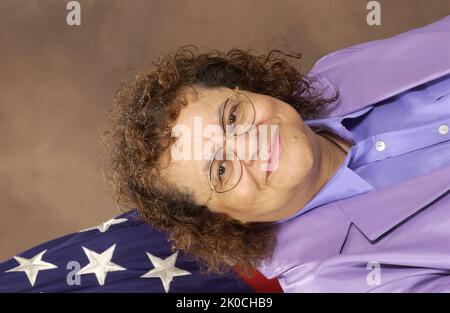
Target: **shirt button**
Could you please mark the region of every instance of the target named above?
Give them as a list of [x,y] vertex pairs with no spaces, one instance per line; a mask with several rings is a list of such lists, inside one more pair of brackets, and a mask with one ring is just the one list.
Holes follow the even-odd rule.
[[376,150],[381,152],[382,151],[385,149],[385,144],[382,140],[378,140],[377,142],[376,140],[375,146]]
[[449,129],[448,125],[444,124],[440,125],[439,129],[439,133],[443,135],[447,134],[449,130]]

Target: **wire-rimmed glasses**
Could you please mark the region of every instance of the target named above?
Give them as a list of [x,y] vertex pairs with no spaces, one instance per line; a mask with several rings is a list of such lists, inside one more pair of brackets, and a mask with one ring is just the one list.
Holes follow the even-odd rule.
[[224,145],[214,155],[209,166],[209,183],[212,191],[216,193],[222,193],[227,192],[235,188],[239,183],[242,177],[243,167],[242,162],[236,153],[227,148],[226,142],[227,137],[235,137],[240,136],[248,132],[253,126],[255,121],[256,113],[254,105],[248,96],[243,93],[236,87],[232,96],[227,99],[222,108],[220,120],[224,133]]

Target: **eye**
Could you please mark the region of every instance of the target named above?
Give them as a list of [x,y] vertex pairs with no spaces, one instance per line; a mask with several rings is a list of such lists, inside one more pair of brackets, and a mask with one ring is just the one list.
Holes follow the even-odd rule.
[[238,104],[234,104],[230,109],[230,110],[227,121],[227,125],[235,126],[239,118],[240,112],[241,114],[240,105]]
[[229,180],[232,179],[233,173],[233,162],[228,160],[219,160],[221,161],[216,161],[214,167],[214,173],[215,181],[221,186],[228,184]]
[[230,113],[229,120],[229,124],[233,124],[236,123],[237,117],[238,117],[236,113],[236,110],[234,110]]
[[227,169],[227,165],[226,162],[223,162],[219,164],[217,171],[219,181],[221,181],[222,182],[224,177],[225,177]]

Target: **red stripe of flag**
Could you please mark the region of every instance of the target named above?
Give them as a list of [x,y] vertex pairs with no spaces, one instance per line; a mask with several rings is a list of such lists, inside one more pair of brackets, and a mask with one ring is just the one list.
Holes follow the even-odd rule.
[[245,275],[239,271],[238,267],[233,268],[241,278],[257,292],[262,293],[284,293],[278,281],[276,278],[270,279],[267,278],[256,269],[248,276]]

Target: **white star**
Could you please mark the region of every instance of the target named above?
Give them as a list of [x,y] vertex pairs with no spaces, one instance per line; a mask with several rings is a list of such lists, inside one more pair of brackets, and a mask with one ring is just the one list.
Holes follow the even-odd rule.
[[45,250],[29,259],[25,258],[16,256],[13,257],[20,265],[5,272],[18,272],[22,271],[26,274],[31,286],[34,286],[39,271],[53,269],[57,268],[57,266],[53,264],[43,261],[42,260],[43,255],[45,254],[47,250]]
[[106,232],[109,228],[111,225],[122,223],[128,220],[124,218],[115,219],[113,218],[97,226],[79,231],[80,232],[91,231],[89,230],[98,229],[101,233]]
[[161,279],[164,288],[166,293],[169,291],[171,281],[172,281],[173,277],[180,276],[188,275],[192,274],[188,271],[175,267],[176,259],[178,255],[178,251],[165,259],[164,260],[153,255],[147,252],[147,255],[154,267],[154,268],[145,274],[140,277],[143,278],[149,278],[156,277]]
[[126,269],[112,262],[111,261],[114,251],[116,244],[115,244],[100,254],[97,253],[84,247],[82,247],[85,253],[89,260],[89,262],[86,266],[79,270],[77,274],[83,275],[84,274],[95,274],[99,284],[103,287],[108,272],[121,271],[127,270]]

